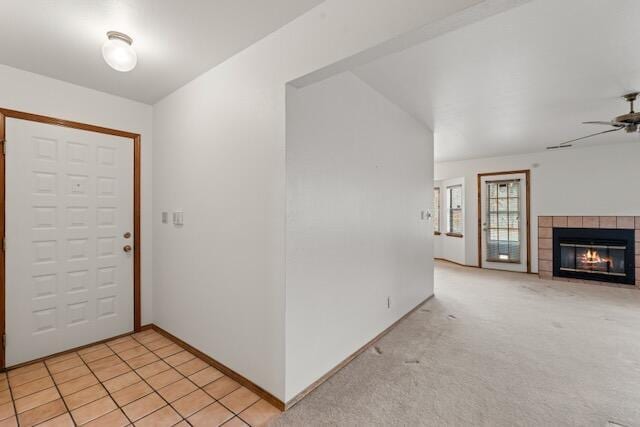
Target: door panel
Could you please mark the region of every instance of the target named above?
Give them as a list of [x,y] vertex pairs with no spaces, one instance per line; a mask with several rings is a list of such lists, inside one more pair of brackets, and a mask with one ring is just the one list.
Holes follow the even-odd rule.
[[133,235],[127,239],[123,237],[125,232],[133,232],[133,143],[131,139],[7,117],[6,122],[6,308],[6,365],[10,366],[131,331],[133,326],[133,252],[124,253],[123,245],[133,245]]
[[480,198],[482,266],[486,268],[527,272],[527,247],[527,211],[528,207],[527,182],[527,176],[524,172],[500,175],[486,175],[481,177],[480,184]]

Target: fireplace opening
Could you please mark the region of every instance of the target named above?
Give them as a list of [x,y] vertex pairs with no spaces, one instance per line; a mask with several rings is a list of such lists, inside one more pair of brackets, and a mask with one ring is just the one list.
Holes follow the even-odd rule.
[[634,230],[604,229],[588,229],[554,228],[554,276],[610,282],[635,285],[635,265]]

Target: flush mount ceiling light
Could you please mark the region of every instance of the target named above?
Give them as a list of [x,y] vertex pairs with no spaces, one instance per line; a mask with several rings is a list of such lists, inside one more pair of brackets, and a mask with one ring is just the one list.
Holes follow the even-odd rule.
[[109,31],[107,34],[107,39],[102,48],[102,52],[105,62],[114,69],[121,72],[127,72],[132,70],[137,65],[137,56],[131,45],[133,41],[128,35],[114,31]]

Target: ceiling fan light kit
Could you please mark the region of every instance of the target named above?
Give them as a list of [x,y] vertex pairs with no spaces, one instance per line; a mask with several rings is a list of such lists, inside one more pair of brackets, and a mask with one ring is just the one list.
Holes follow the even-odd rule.
[[634,133],[639,130],[640,120],[640,113],[634,111],[634,103],[640,93],[638,92],[634,92],[624,95],[623,97],[630,105],[630,109],[629,113],[618,116],[610,121],[593,121],[583,122],[583,124],[593,124],[611,126],[615,128],[567,141],[557,145],[546,147],[550,150],[572,147],[574,142],[580,141],[595,136],[607,133],[619,131],[623,129],[628,133]]

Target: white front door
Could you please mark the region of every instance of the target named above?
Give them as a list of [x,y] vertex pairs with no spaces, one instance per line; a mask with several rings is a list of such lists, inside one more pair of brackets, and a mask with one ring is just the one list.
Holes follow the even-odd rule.
[[132,331],[133,325],[133,251],[125,252],[124,246],[133,244],[133,143],[131,139],[18,119],[6,118],[6,267],[6,365],[10,366]]
[[480,213],[482,227],[481,231],[482,267],[487,268],[525,272],[527,271],[527,209],[527,177],[525,173],[515,173],[500,175],[485,175],[481,177],[480,187],[481,193]]

